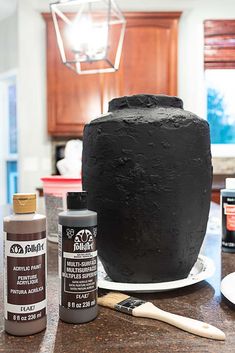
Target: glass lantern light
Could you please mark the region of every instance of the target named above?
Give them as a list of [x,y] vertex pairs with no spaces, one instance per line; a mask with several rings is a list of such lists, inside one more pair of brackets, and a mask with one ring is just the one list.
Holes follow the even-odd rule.
[[58,46],[62,61],[65,65],[74,70],[79,74],[87,74],[107,72],[114,72],[118,70],[119,66],[124,36],[126,21],[114,0],[61,0],[58,2],[49,4],[50,5]]

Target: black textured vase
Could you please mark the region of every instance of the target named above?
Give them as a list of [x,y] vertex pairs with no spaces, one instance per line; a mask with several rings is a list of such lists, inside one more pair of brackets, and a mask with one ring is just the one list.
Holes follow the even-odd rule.
[[206,121],[183,109],[182,99],[161,95],[136,95],[113,99],[109,105],[109,114],[94,120],[84,128],[83,167],[83,188],[88,191],[88,204],[90,209],[98,212],[98,248],[99,256],[107,273],[114,281],[125,282],[156,282],[177,280],[187,277],[197,259],[205,233],[208,217],[211,193],[212,174],[209,127]]

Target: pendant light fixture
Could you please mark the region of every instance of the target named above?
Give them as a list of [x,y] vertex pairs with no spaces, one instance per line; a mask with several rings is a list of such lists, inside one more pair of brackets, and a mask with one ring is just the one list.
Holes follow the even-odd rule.
[[124,36],[126,21],[114,0],[62,0],[50,4],[51,11],[56,34],[57,41],[62,61],[65,65],[74,70],[79,74],[87,74],[109,72],[114,72],[118,70],[121,54]]

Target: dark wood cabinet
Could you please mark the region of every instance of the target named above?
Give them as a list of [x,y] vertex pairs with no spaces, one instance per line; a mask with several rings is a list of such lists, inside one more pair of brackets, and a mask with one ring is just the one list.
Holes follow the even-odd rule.
[[127,25],[119,70],[115,73],[86,75],[79,75],[62,64],[56,40],[51,14],[47,13],[43,14],[47,27],[47,95],[48,133],[55,136],[82,136],[84,124],[102,113],[106,112],[108,107],[108,101],[114,97],[142,93],[150,93],[155,94],[159,93],[173,95],[177,95],[177,47],[179,12],[151,13],[125,13]]

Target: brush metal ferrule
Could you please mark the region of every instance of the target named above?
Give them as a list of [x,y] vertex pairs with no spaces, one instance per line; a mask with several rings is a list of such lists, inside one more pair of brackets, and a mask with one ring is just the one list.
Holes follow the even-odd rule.
[[134,297],[130,297],[116,304],[114,308],[119,311],[127,314],[132,315],[132,311],[137,307],[138,307],[143,304],[147,302],[142,300],[141,300]]

